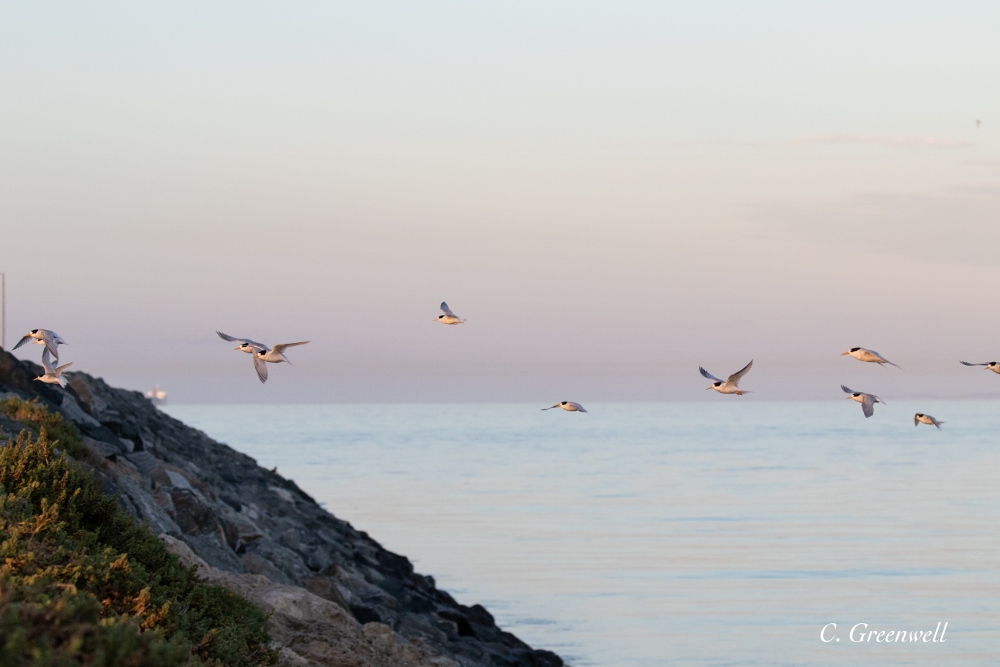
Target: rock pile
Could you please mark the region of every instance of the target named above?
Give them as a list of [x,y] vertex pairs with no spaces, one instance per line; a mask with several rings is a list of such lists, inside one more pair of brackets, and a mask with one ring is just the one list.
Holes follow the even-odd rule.
[[[464,606],[436,587],[433,578],[416,573],[408,559],[383,549],[375,540],[326,511],[291,481],[258,466],[254,460],[160,412],[140,393],[117,389],[83,373],[70,373],[66,390],[31,381],[40,370],[0,350],[0,394],[38,400],[76,425],[92,455],[90,462],[109,494],[117,494],[123,508],[152,529],[185,561],[198,564],[206,579],[228,586],[271,613],[272,636],[281,644],[284,661],[292,665],[382,666],[559,667],[564,662],[552,652],[534,649],[497,627],[492,616],[481,605]],[[0,435],[15,436],[22,426],[0,417]]]

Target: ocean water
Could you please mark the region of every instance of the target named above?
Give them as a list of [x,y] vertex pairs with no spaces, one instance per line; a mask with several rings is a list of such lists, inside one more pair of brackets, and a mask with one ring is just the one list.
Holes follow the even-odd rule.
[[[502,626],[536,647],[554,649],[573,666],[746,665],[991,665],[1000,664],[1000,401],[929,401],[878,407],[870,420],[854,402],[768,402],[721,397],[715,402],[661,404],[587,404],[590,415],[540,410],[532,404],[425,404],[255,406],[169,406],[165,411],[290,477],[328,509],[410,560],[463,603],[484,603]],[[851,642],[849,630],[864,622],[869,630],[934,630],[938,623],[948,622],[944,643]],[[946,421],[942,430],[911,423],[917,409]],[[822,643],[821,629],[832,622],[826,636],[840,639]]]

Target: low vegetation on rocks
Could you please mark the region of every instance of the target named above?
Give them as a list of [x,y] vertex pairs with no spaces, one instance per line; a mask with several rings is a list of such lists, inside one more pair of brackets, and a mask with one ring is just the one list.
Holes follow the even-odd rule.
[[103,495],[99,480],[67,456],[84,447],[75,427],[36,404],[9,398],[0,405],[2,414],[32,428],[0,448],[0,667],[27,665],[49,667],[68,665],[169,667],[174,666],[253,667],[277,664],[277,653],[270,647],[266,615],[251,603],[224,588],[204,583],[197,576],[197,567],[185,568],[148,529],[139,525],[119,508],[115,498]]
[[58,448],[66,452],[72,457],[79,458],[86,456],[87,451],[76,428],[70,423],[66,422],[62,415],[49,411],[37,401],[27,401],[14,397],[8,397],[0,401],[0,415],[4,415],[36,432],[44,428],[50,441],[58,443]]

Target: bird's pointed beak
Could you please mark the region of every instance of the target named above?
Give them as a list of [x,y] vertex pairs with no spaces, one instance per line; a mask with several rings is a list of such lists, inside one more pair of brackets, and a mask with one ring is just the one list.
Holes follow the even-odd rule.
[[848,355],[851,353],[848,351],[846,351],[840,354],[840,356],[843,356]]
[[710,386],[706,388],[706,390],[710,390],[713,389],[713,386]]
[[241,348],[241,346],[238,346],[233,349],[235,350],[240,350]]
[[849,395],[845,397],[845,400],[849,400],[853,398],[853,396]]

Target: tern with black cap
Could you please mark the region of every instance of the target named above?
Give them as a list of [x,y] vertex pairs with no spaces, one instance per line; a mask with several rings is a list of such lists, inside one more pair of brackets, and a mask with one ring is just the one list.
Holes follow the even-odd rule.
[[706,390],[714,390],[723,394],[729,394],[742,395],[750,392],[739,388],[738,384],[740,380],[751,368],[753,364],[753,359],[745,367],[730,376],[724,381],[707,372],[703,367],[699,366],[699,370],[702,376],[715,381],[712,385],[706,388]]
[[570,401],[563,401],[548,408],[540,409],[544,411],[558,408],[570,412],[578,412],[587,413],[587,411],[581,404]]
[[436,318],[436,321],[449,325],[457,325],[465,322],[465,320],[460,318],[452,312],[446,302],[442,302],[440,308],[444,314],[440,315]]
[[885,358],[880,354],[872,350],[860,347],[854,347],[843,353],[839,356],[849,355],[860,361],[872,363],[876,363],[880,365],[889,364],[900,369],[901,367]]
[[972,363],[964,361],[960,361],[960,363],[966,366],[984,366],[986,370],[990,370],[1000,375],[1000,363],[995,361],[979,363]]
[[936,419],[932,416],[919,412],[914,415],[914,425],[917,426],[921,423],[934,426],[940,429],[940,426],[943,422]]
[[863,412],[866,418],[872,417],[874,411],[874,404],[879,403],[886,404],[881,399],[873,394],[862,392],[857,392],[850,389],[843,385],[841,385],[842,390],[850,395],[844,398],[858,401],[862,406]]
[[28,334],[24,335],[12,349],[15,350],[29,342],[45,346],[47,351],[58,361],[59,357],[57,346],[67,344],[60,336],[53,331],[44,329],[33,329]]

